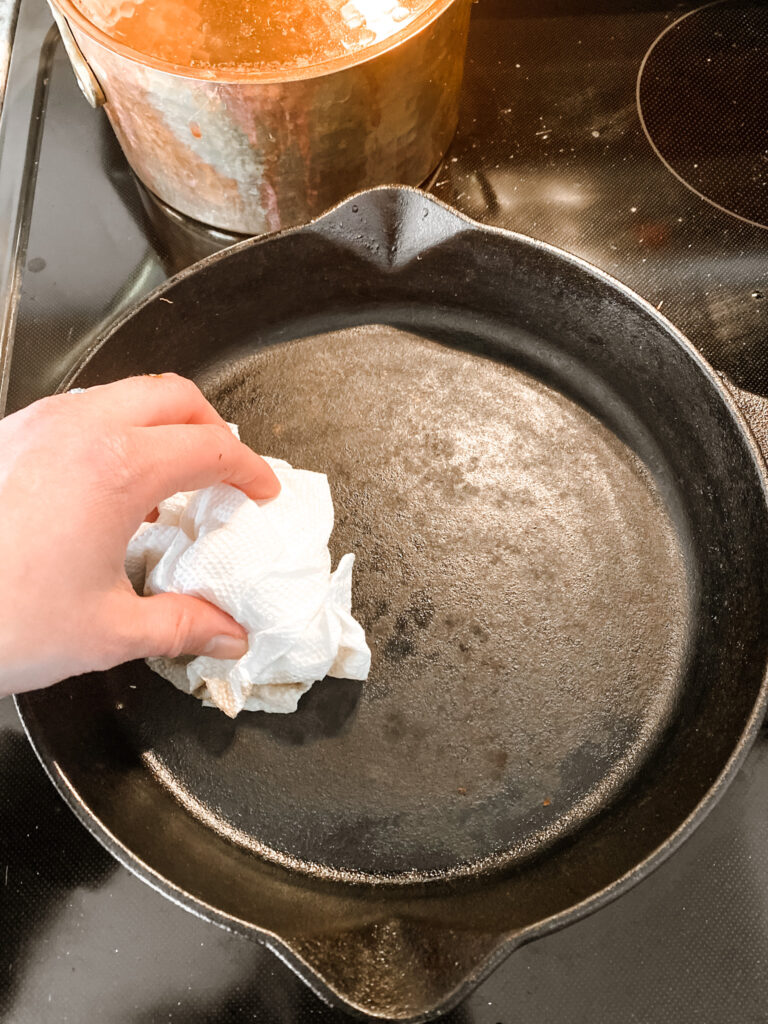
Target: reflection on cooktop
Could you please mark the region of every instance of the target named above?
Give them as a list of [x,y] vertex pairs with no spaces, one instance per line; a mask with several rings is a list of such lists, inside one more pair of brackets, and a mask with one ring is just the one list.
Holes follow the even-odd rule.
[[681,17],[658,37],[644,59],[638,79],[637,94],[639,112],[650,142],[668,169],[697,194],[728,213],[759,226],[768,227],[768,119],[766,101],[768,94],[768,8],[734,0],[717,1]]

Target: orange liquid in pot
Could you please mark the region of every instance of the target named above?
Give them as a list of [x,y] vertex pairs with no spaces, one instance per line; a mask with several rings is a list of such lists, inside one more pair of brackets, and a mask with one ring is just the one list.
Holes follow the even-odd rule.
[[303,68],[359,52],[398,33],[432,4],[433,0],[73,0],[87,19],[115,40],[143,54],[178,65],[205,69],[278,71]]

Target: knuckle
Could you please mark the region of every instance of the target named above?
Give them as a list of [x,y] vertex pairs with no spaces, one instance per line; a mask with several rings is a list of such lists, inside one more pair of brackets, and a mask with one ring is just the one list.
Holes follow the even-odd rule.
[[123,432],[111,434],[101,439],[95,448],[97,452],[101,470],[104,476],[104,481],[112,491],[122,493],[128,491],[135,480],[137,475],[136,454],[129,439]]
[[217,455],[218,465],[228,474],[236,472],[238,476],[248,475],[246,468],[249,464],[251,453],[249,449],[233,436],[227,426],[215,428],[217,432],[216,441],[218,446]]
[[162,380],[170,386],[194,396],[200,396],[200,391],[196,384],[190,379],[172,371],[162,374]]
[[27,444],[46,450],[64,450],[77,454],[81,452],[84,440],[83,423],[83,410],[72,396],[61,394],[47,397],[31,404],[15,415],[18,426],[23,429]]
[[65,394],[59,394],[46,397],[28,406],[26,411],[30,417],[39,422],[46,423],[57,422],[64,416],[72,415],[75,409],[73,402],[73,396]]
[[175,371],[167,371],[159,375],[159,377],[163,382],[172,386],[177,386],[181,387],[190,382]]
[[189,653],[187,649],[193,626],[193,618],[189,607],[186,602],[180,603],[172,610],[169,634],[169,638],[166,651],[166,656],[173,658]]
[[206,439],[205,446],[210,457],[215,456],[221,466],[226,467],[232,463],[237,454],[233,436],[227,427],[212,424],[206,426]]
[[211,432],[212,438],[220,445],[226,446],[229,450],[234,450],[234,445],[235,439],[229,428],[225,425],[215,424],[211,424],[208,428]]

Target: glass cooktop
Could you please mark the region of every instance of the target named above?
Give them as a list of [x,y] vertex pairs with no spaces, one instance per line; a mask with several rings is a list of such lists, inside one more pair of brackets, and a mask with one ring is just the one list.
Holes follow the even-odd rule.
[[[460,130],[431,188],[437,196],[479,220],[530,234],[578,254],[624,281],[664,312],[718,368],[746,388],[768,394],[768,29],[768,7],[730,0],[697,8],[658,0],[480,0],[474,5]],[[158,896],[110,858],[61,803],[26,742],[10,700],[0,705],[0,1019],[17,1024],[136,1024],[257,1021],[263,1024],[343,1022],[268,951],[197,919]],[[0,334],[0,376],[9,412],[51,391],[112,320],[170,274],[233,240],[164,210],[137,186],[102,114],[87,107],[76,86],[42,0],[23,0],[0,134],[0,280],[5,298]],[[650,878],[590,918],[518,951],[445,1019],[452,1024],[627,1024],[725,1024],[768,1021],[768,742],[763,734],[729,792],[689,842]]]

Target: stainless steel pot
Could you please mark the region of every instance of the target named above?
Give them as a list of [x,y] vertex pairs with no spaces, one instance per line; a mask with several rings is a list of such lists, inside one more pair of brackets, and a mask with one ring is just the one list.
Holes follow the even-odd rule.
[[455,132],[471,0],[437,0],[402,31],[368,50],[283,74],[257,72],[210,78],[210,72],[175,66],[149,57],[116,42],[87,19],[70,0],[49,0],[80,85],[92,105],[103,105],[132,169],[148,188],[174,209],[220,229],[256,235],[305,222],[354,191],[385,183],[421,184],[438,164]]

